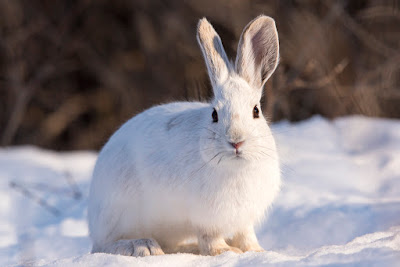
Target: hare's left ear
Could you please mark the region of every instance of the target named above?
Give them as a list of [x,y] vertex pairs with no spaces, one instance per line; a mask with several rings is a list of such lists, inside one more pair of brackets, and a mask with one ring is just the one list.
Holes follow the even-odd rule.
[[239,42],[237,56],[235,66],[236,72],[252,86],[257,89],[261,89],[265,83],[275,70],[278,64],[279,56],[279,45],[278,36],[274,20],[267,16],[261,15],[249,23],[244,29]]

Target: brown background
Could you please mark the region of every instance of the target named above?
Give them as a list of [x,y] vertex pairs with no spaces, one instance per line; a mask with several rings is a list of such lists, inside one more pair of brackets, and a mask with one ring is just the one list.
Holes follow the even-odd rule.
[[280,38],[281,60],[276,72],[266,85],[266,93],[263,99],[264,113],[273,121],[284,119],[296,121],[318,114],[331,118],[348,114],[361,114],[369,116],[400,118],[400,1],[330,1],[192,0],[188,1],[174,0],[164,1],[146,0],[130,1],[80,0],[37,1],[31,0],[0,0],[0,144],[4,146],[24,144],[32,144],[54,149],[99,149],[111,134],[128,118],[152,105],[173,100],[208,100],[211,95],[210,86],[195,36],[196,25],[199,18],[207,17],[220,35],[229,56],[235,57],[238,39],[243,28],[250,20],[262,13],[273,17],[276,21]]

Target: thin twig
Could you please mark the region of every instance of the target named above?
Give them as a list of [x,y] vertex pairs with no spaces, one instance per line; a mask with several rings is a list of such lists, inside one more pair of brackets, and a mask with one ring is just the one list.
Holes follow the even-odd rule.
[[289,90],[293,90],[303,88],[305,87],[310,88],[316,89],[317,88],[323,88],[332,82],[339,74],[343,72],[343,71],[349,63],[348,59],[343,59],[340,63],[335,66],[329,74],[319,80],[307,82],[302,80],[298,80],[294,81],[292,85],[287,87]]
[[[344,10],[340,4],[336,4],[332,9],[337,16],[338,20],[342,22],[344,26],[354,33],[355,36],[364,43],[367,47],[384,56],[389,58],[395,56],[399,56],[399,51],[386,45],[369,33],[361,26]],[[328,2],[322,2],[326,4]]]
[[34,194],[33,192],[29,190],[25,187],[13,181],[12,180],[9,184],[10,187],[24,195],[26,197],[32,200],[38,204],[46,210],[55,216],[58,217],[61,215],[61,211],[59,210],[55,207],[51,205],[43,198]]
[[82,198],[82,194],[75,180],[72,175],[69,171],[65,171],[64,176],[68,183],[73,193],[74,199],[78,200]]

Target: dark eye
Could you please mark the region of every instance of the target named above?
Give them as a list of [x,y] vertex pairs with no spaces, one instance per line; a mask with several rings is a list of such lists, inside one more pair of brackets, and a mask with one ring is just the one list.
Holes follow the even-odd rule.
[[256,105],[253,110],[253,118],[259,118],[259,110],[257,106],[258,105]]
[[218,122],[218,115],[216,110],[214,109],[212,113],[213,122],[215,123]]

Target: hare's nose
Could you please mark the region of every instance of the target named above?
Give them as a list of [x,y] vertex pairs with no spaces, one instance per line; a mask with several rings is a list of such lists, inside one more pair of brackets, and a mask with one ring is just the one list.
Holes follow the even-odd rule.
[[233,147],[236,149],[237,149],[241,146],[243,146],[241,145],[245,142],[243,141],[236,143],[230,143],[232,146]]

